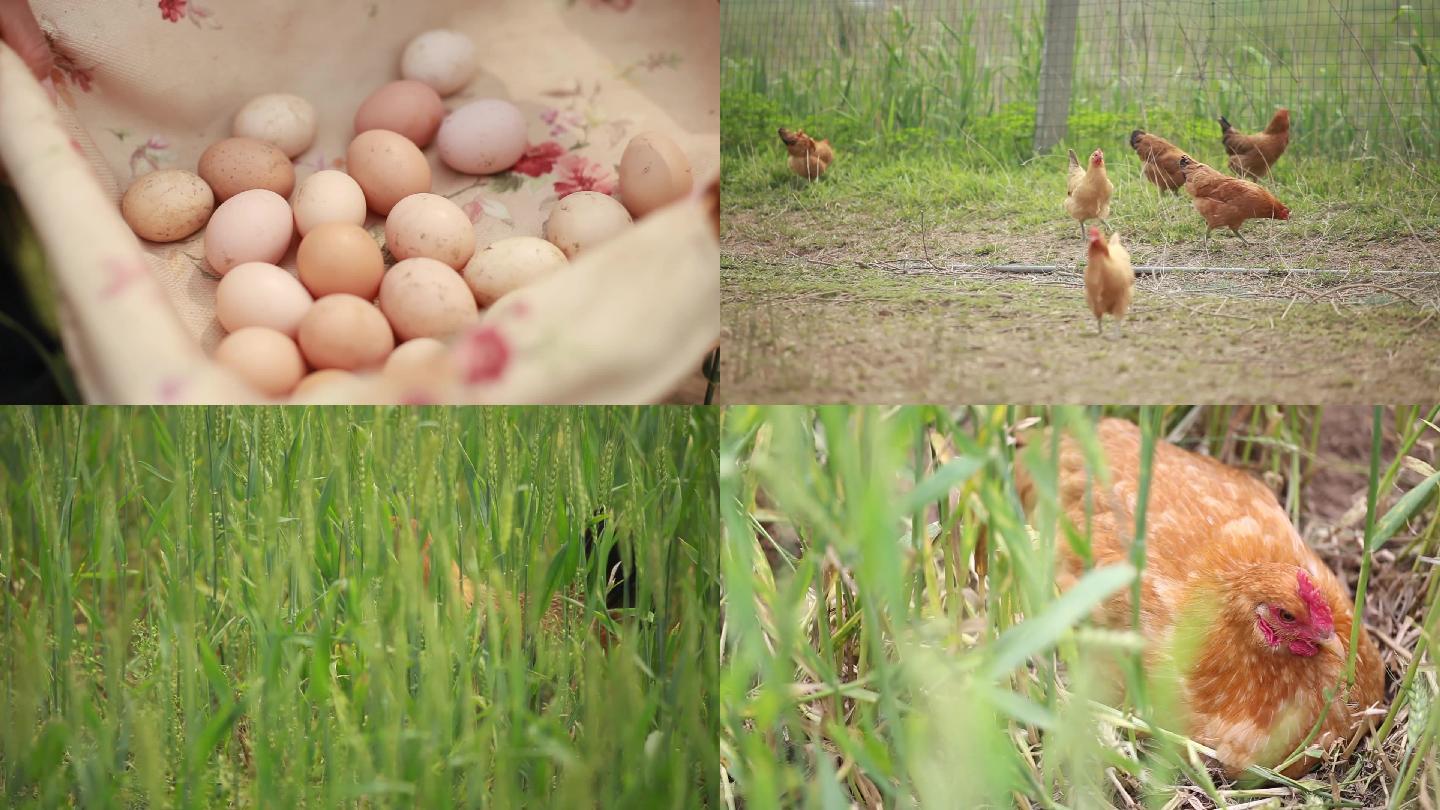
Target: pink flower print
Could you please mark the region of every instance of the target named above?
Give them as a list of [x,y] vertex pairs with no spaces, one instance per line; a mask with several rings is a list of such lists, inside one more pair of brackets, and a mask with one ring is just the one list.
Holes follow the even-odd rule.
[[109,278],[109,282],[101,292],[101,298],[112,298],[127,289],[131,284],[144,278],[147,272],[144,262],[137,257],[123,258],[111,258],[104,261],[104,269]]
[[158,6],[164,19],[171,22],[177,22],[185,15],[187,0],[159,0]]
[[162,404],[172,404],[178,402],[185,383],[184,377],[167,377],[159,384],[157,393],[158,397],[158,401]]
[[159,169],[159,160],[165,150],[169,148],[168,140],[158,135],[152,135],[146,142],[135,149],[130,158],[130,169],[133,176],[138,175],[140,164],[148,164],[152,170]]
[[579,128],[583,125],[584,121],[582,117],[573,111],[564,111],[554,108],[545,108],[540,114],[541,121],[551,126],[549,134],[553,137],[561,136],[572,129]]
[[629,11],[635,4],[635,0],[590,0],[590,6],[593,8],[609,8],[619,12]]
[[484,201],[479,195],[462,206],[462,211],[465,213],[472,223],[478,222],[484,215]]
[[462,340],[459,353],[465,380],[469,384],[474,384],[494,382],[501,377],[509,362],[510,349],[506,340],[494,326],[483,326],[472,331]]
[[547,141],[542,143],[529,146],[518,162],[512,167],[512,171],[532,177],[539,177],[551,171],[559,158],[565,154],[565,148],[555,141]]
[[593,191],[608,195],[613,193],[617,183],[604,166],[581,155],[572,153],[560,159],[558,163],[561,173],[561,179],[554,184],[555,192],[562,198],[578,191]]

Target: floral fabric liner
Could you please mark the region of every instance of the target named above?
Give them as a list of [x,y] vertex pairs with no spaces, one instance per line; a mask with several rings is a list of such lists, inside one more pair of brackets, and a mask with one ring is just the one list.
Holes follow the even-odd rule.
[[[498,97],[515,102],[530,121],[530,144],[519,163],[504,174],[478,178],[449,171],[429,147],[433,192],[453,199],[474,221],[479,247],[510,235],[539,235],[550,208],[564,195],[584,190],[616,194],[619,157],[632,135],[655,129],[672,137],[689,156],[699,186],[718,175],[718,4],[713,0],[492,0],[414,3],[400,0],[329,0],[300,4],[272,0],[243,4],[170,0],[93,4],[34,0],[33,7],[52,44],[60,133],[47,130],[52,114],[33,106],[39,89],[7,50],[0,57],[0,152],[59,277],[67,349],[88,399],[106,401],[223,401],[255,398],[204,359],[224,333],[213,318],[215,279],[204,271],[203,233],[172,244],[139,243],[119,219],[117,201],[132,179],[159,168],[193,169],[207,145],[228,135],[233,112],[250,97],[267,92],[295,92],[314,103],[320,120],[315,145],[295,159],[297,181],[322,168],[343,168],[355,108],[373,89],[398,77],[399,53],[412,36],[433,27],[460,29],[476,42],[480,73],[467,87],[444,100],[448,110],[477,98]],[[514,296],[517,306],[495,307],[453,343],[461,379],[440,381],[425,390],[389,391],[378,380],[331,394],[338,400],[519,402],[538,401],[654,401],[670,395],[718,340],[718,254],[706,203],[697,196],[639,222],[634,230],[543,283]],[[366,226],[381,240],[384,220],[371,214]],[[103,206],[78,187],[96,181]],[[47,138],[63,136],[72,149],[47,148]],[[281,265],[294,268],[293,248]]]

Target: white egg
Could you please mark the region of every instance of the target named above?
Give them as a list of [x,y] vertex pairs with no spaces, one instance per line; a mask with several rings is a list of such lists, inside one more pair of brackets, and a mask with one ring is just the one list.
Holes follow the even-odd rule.
[[346,173],[336,170],[322,170],[304,179],[299,185],[292,199],[296,227],[302,238],[318,225],[330,222],[339,222],[364,226],[367,208],[364,194],[358,183]]
[[461,106],[444,118],[436,138],[436,146],[442,161],[456,171],[467,174],[486,175],[505,171],[517,163],[527,147],[527,127],[523,114],[513,103],[498,99],[481,99]]
[[568,195],[559,201],[552,209],[544,229],[545,238],[557,247],[571,260],[581,253],[607,240],[631,226],[634,222],[625,207],[612,197],[592,191],[580,191]]
[[673,140],[660,132],[644,132],[633,137],[624,151],[619,166],[619,178],[620,200],[635,218],[640,218],[657,209],[686,196],[693,188],[693,170],[686,155]]
[[498,240],[476,252],[463,271],[464,279],[481,306],[488,306],[508,293],[544,278],[568,265],[567,257],[558,247],[543,239],[527,236],[517,236]]
[[419,193],[402,198],[387,215],[385,226],[386,246],[397,260],[419,257],[427,257],[441,261],[455,269],[463,268],[475,251],[476,240],[474,228],[468,216],[454,203],[445,197],[430,193]]
[[412,39],[403,52],[401,60],[401,74],[403,78],[420,81],[430,86],[443,97],[459,90],[469,83],[476,73],[475,46],[467,35],[453,30],[438,29],[425,32]]
[[228,333],[250,326],[267,327],[295,339],[301,321],[313,303],[311,295],[294,275],[275,265],[262,262],[247,262],[232,268],[221,280],[216,290],[216,317]]
[[315,108],[305,99],[292,94],[277,93],[258,96],[246,103],[236,114],[232,123],[232,132],[235,136],[252,138],[270,143],[281,149],[287,157],[293,158],[307,150],[313,142],[316,134],[317,118]]

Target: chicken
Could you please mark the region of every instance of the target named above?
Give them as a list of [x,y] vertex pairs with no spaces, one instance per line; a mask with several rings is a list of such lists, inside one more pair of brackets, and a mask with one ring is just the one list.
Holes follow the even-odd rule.
[[789,155],[788,164],[792,172],[809,180],[816,180],[827,171],[834,158],[834,152],[828,140],[815,141],[802,130],[791,131],[781,126],[778,130],[779,137],[785,145]]
[[1119,233],[1112,233],[1107,244],[1098,228],[1091,227],[1089,234],[1088,258],[1084,273],[1085,298],[1097,322],[1097,334],[1103,334],[1103,316],[1107,314],[1115,318],[1119,330],[1132,299],[1134,273],[1128,252],[1120,243]]
[[1289,109],[1282,108],[1273,117],[1263,132],[1252,135],[1247,135],[1235,130],[1224,116],[1218,118],[1222,134],[1222,140],[1228,159],[1228,165],[1231,171],[1238,176],[1258,179],[1264,177],[1275,164],[1287,148],[1289,139]]
[[1264,188],[1253,182],[1227,176],[1185,155],[1180,158],[1180,168],[1186,179],[1185,188],[1193,199],[1193,205],[1207,223],[1206,242],[1212,230],[1226,226],[1243,242],[1248,243],[1238,229],[1248,219],[1258,218],[1289,219],[1289,209]]
[[1068,150],[1069,164],[1067,183],[1067,194],[1064,204],[1066,211],[1079,222],[1083,239],[1086,235],[1085,224],[1088,220],[1098,219],[1109,229],[1108,218],[1113,187],[1106,174],[1102,150],[1098,149],[1091,154],[1087,169],[1082,169],[1074,151]]
[[[612,619],[618,619],[622,610],[635,607],[636,601],[634,578],[627,576],[619,544],[610,547],[604,570],[603,588],[606,608]],[[452,558],[448,575],[453,591],[459,594],[467,609],[474,608],[477,593],[486,598],[481,607],[492,601],[483,584],[477,586],[469,577],[463,574],[457,562]],[[596,543],[604,533],[606,512],[603,508],[596,510],[584,528],[582,539],[587,556],[596,553]],[[554,629],[562,623],[565,595],[556,593],[541,620],[541,628]],[[432,567],[430,557],[431,537],[427,532],[421,547],[421,564],[424,583],[429,586]],[[598,632],[602,646],[608,647],[611,640],[604,626],[598,626]],[[410,524],[412,534],[419,536],[419,522],[412,518]],[[399,540],[400,534],[398,517],[392,516],[391,523]],[[523,591],[517,598],[522,612],[526,604]]]
[[1179,167],[1179,159],[1184,153],[1176,146],[1159,136],[1136,129],[1131,133],[1130,144],[1142,162],[1142,173],[1145,178],[1157,186],[1163,191],[1168,190],[1178,194],[1180,189],[1184,184],[1184,179]]
[[[1377,649],[1362,626],[1353,688],[1343,684],[1352,624],[1352,601],[1339,579],[1301,539],[1272,492],[1249,474],[1161,441],[1155,447],[1146,529],[1146,564],[1141,579],[1140,632],[1145,642],[1144,667],[1156,687],[1173,690],[1175,715],[1158,717],[1161,726],[1184,733],[1212,749],[1231,778],[1250,765],[1278,766],[1310,732],[1325,709],[1326,714],[1314,743],[1323,748],[1347,739],[1374,716],[1364,712],[1384,700],[1383,670]],[[1103,566],[1127,561],[1138,487],[1141,437],[1134,423],[1105,418],[1096,429],[1111,481],[1102,487],[1085,464],[1082,448],[1068,436],[1061,439],[1058,496],[1065,518],[1080,532],[1089,526],[1094,565]],[[1132,626],[1132,593],[1127,589],[1110,597],[1096,612],[1099,622],[1115,629]],[[1084,572],[1084,565],[1068,542],[1058,542],[1060,587],[1069,588]],[[1019,464],[1015,478],[1027,510],[1034,508],[1037,488]],[[1301,758],[1283,771],[1296,778],[1316,765],[1315,758]],[[1338,685],[1334,699],[1326,706],[1324,692]]]

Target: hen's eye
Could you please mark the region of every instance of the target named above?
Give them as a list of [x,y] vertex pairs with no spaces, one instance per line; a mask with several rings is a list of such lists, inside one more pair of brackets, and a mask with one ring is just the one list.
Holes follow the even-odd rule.
[[1293,622],[1295,618],[1288,610],[1282,609],[1279,611],[1279,615],[1282,620],[1286,622]]

